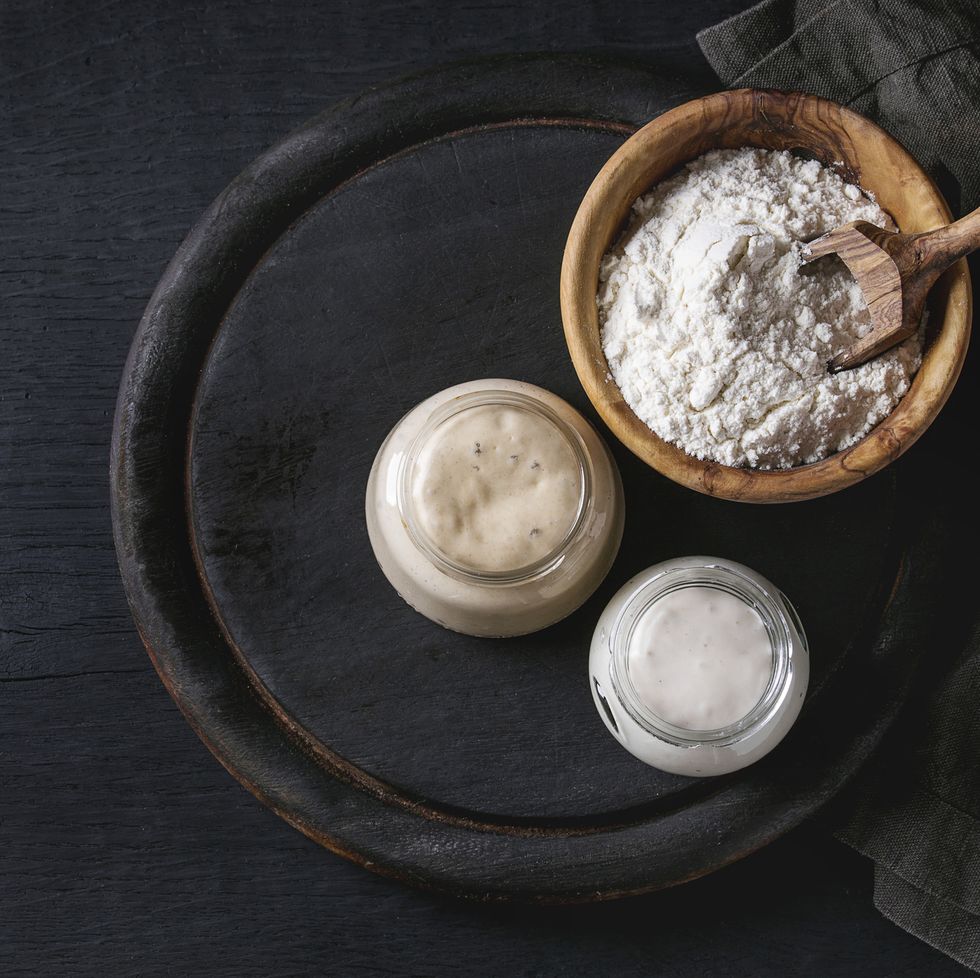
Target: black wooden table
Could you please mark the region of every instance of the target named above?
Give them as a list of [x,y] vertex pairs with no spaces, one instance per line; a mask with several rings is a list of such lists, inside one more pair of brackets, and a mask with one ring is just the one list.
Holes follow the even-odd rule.
[[376,877],[318,848],[271,814],[219,767],[183,720],[152,670],[130,620],[118,578],[109,525],[107,455],[116,386],[133,331],[154,284],[189,226],[224,184],[264,148],[328,103],[400,74],[459,57],[504,51],[595,50],[711,77],[694,43],[694,31],[748,6],[745,0],[700,2],[407,2],[176,3],[9,0],[0,9],[0,100],[3,118],[0,252],[0,975],[578,975],[953,975],[967,972],[883,920],[871,906],[872,866],[835,842],[823,824],[809,824],[744,862],[685,887],[632,901],[568,909],[485,908],[426,895]]

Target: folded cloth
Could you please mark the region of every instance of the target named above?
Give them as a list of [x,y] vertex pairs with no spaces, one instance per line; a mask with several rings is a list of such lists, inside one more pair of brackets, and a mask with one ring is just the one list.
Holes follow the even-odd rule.
[[811,92],[843,103],[879,122],[903,143],[936,179],[953,209],[964,213],[980,205],[980,57],[980,4],[975,0],[766,0],[758,5],[697,35],[701,49],[724,83],[730,87],[778,88]]
[[[831,98],[873,119],[899,139],[934,177],[955,212],[961,214],[980,206],[980,0],[768,0],[697,35],[702,51],[727,86],[800,90]],[[980,627],[973,585],[935,615],[936,646],[923,655],[933,670],[933,686],[918,693],[872,763],[830,813],[841,839],[875,861],[875,905],[895,923],[976,971],[980,971]],[[955,554],[950,546],[947,562],[962,565],[967,575],[978,543],[974,493],[953,487],[956,478],[933,497],[947,526],[955,528]],[[962,383],[921,450],[935,452],[937,461],[964,450],[963,438],[973,427],[967,384]],[[962,381],[978,370],[968,361]]]

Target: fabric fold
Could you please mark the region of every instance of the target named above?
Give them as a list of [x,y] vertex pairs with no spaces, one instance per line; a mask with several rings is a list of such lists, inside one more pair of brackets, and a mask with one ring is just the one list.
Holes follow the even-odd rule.
[[[764,0],[760,4],[697,35],[703,52],[724,83],[730,86],[800,90],[833,99],[873,119],[905,145],[935,179],[956,216],[980,205],[980,3],[976,0]],[[874,904],[890,920],[968,967],[980,972],[980,631],[975,607],[965,602],[939,612],[965,618],[954,631],[935,622],[937,642],[954,643],[935,650],[947,663],[931,694],[918,697],[876,757],[831,812],[839,838],[875,862]],[[949,525],[959,527],[962,556],[972,555],[977,536],[972,503],[946,494],[942,499]]]
[[895,924],[974,971],[980,971],[980,941],[976,916],[940,896],[923,891],[895,873],[875,865],[874,900],[876,908]]
[[729,86],[801,90],[833,99],[875,119],[899,139],[934,176],[953,208],[964,212],[980,205],[980,168],[976,164],[980,138],[980,114],[977,109],[980,90],[980,4],[966,0],[766,0],[762,3],[697,35],[703,52],[724,83]]

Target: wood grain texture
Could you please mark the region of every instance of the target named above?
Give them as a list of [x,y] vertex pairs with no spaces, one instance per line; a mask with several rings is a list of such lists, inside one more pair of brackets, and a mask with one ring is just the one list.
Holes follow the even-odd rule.
[[[404,410],[441,387],[483,375],[517,376],[559,391],[584,408],[559,340],[556,283],[565,228],[596,165],[647,112],[655,90],[666,108],[683,98],[674,80],[589,57],[525,57],[459,64],[384,87],[315,118],[253,163],[220,194],[179,249],[143,315],[121,383],[111,457],[113,521],[122,574],[141,635],[166,687],[217,758],[277,813],[321,844],[382,874],[472,899],[571,903],[619,897],[685,882],[743,857],[799,823],[847,783],[889,726],[912,682],[922,641],[919,628],[896,627],[937,598],[930,578],[901,571],[934,558],[892,528],[912,524],[912,501],[889,479],[844,499],[738,520],[703,496],[661,498],[665,482],[641,467],[623,475],[627,499],[670,514],[677,533],[648,531],[632,516],[619,564],[593,601],[554,629],[520,640],[469,642],[413,615],[377,573],[363,527],[363,490],[373,452]],[[652,562],[691,551],[720,552],[749,562],[789,591],[810,627],[817,665],[802,718],[779,750],[738,775],[702,781],[659,775],[616,748],[595,718],[584,674],[589,636],[601,604],[623,580]]]
[[[880,586],[890,587],[899,556],[889,540],[900,495],[886,482],[849,500],[732,521],[727,510],[656,477],[615,445],[632,503],[621,557],[597,596],[565,623],[535,635],[490,643],[451,634],[413,614],[381,578],[362,526],[363,489],[374,454],[395,421],[425,396],[465,377],[518,375],[554,390],[594,418],[564,351],[554,282],[567,227],[592,175],[625,136],[609,127],[526,123],[452,133],[377,165],[323,198],[267,252],[225,316],[197,387],[188,462],[192,536],[212,607],[238,652],[280,706],[349,772],[396,799],[400,794],[503,826],[516,823],[589,825],[628,821],[637,807],[665,811],[696,802],[718,789],[647,769],[602,733],[584,676],[592,627],[606,601],[622,582],[651,562],[693,549],[741,554],[803,600],[814,643],[823,650],[814,675],[814,690],[843,665],[848,641],[880,607]],[[806,568],[772,553],[786,537],[795,537],[817,567],[836,557],[847,569],[818,585]],[[833,623],[822,620],[820,600],[838,608]],[[656,516],[665,510],[673,517],[666,528]]]
[[847,266],[860,286],[868,305],[872,328],[868,334],[832,358],[828,366],[832,373],[855,367],[881,354],[914,334],[920,327],[928,295],[939,276],[958,260],[980,247],[980,213],[979,209],[956,222],[937,229],[908,234],[878,227],[867,222],[854,222],[832,230],[809,244],[804,253],[804,261],[812,261],[835,253]]
[[[0,653],[0,972],[6,975],[308,975],[573,975],[605,969],[623,975],[963,975],[967,972],[882,919],[872,907],[870,867],[814,826],[802,828],[746,862],[677,891],[619,904],[566,911],[487,909],[436,898],[386,882],[322,851],[265,810],[206,755],[155,676],[130,620],[111,542],[106,471],[111,413],[126,350],[151,290],[182,237],[216,193],[257,153],[324,106],[398,74],[459,56],[512,50],[600,48],[676,69],[700,65],[692,32],[748,5],[734,0],[691,5],[516,4],[178,3],[77,4],[17,1],[0,10],[0,94],[5,130],[0,216]],[[954,445],[970,405],[948,408],[918,450],[939,452]],[[963,501],[955,487],[937,500],[937,510],[951,517]],[[936,646],[958,641],[943,631]]]
[[913,233],[947,225],[952,215],[934,183],[898,143],[869,120],[837,104],[805,94],[740,90],[720,93],[680,106],[646,125],[610,159],[591,185],[570,231],[562,268],[561,293],[566,339],[581,382],[606,423],[629,448],[660,473],[702,493],[741,502],[774,503],[804,500],[845,489],[881,470],[910,447],[930,425],[949,396],[965,359],[972,322],[972,290],[966,262],[960,261],[931,296],[931,324],[923,362],[909,390],[892,413],[852,447],[814,464],[773,471],[731,467],[695,458],[659,437],[633,413],[611,376],[601,345],[596,297],[600,261],[621,232],[635,198],[687,162],[711,149],[747,146],[802,152],[838,169],[846,178],[870,191],[900,228]]

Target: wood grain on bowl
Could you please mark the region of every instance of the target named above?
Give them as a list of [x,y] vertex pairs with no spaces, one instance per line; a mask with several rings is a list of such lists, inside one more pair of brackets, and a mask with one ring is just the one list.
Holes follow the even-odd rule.
[[618,149],[599,172],[585,196],[569,232],[562,266],[560,294],[566,341],[581,383],[604,421],[629,449],[663,475],[702,493],[738,501],[768,503],[808,499],[834,492],[867,478],[904,452],[929,426],[948,397],[959,374],[968,344],[972,314],[970,276],[964,260],[946,273],[929,298],[930,329],[923,361],[910,389],[892,413],[850,449],[813,464],[780,471],[752,470],[698,460],[657,436],[630,408],[612,377],[602,347],[596,300],[600,260],[621,235],[635,199],[691,160],[713,149],[749,146],[802,153],[834,168],[872,194],[903,232],[921,232],[950,223],[950,211],[938,189],[909,153],[882,129],[860,115],[833,102],[806,94],[742,89],[710,95],[679,106],[644,126]]
[[952,224],[930,231],[907,234],[876,226],[864,221],[852,222],[829,232],[808,245],[804,253],[804,261],[815,261],[834,253],[845,263],[862,289],[871,315],[872,330],[849,348],[836,355],[828,365],[833,372],[847,370],[869,360],[911,336],[919,329],[927,296],[938,277],[958,260],[980,247],[980,208]]

